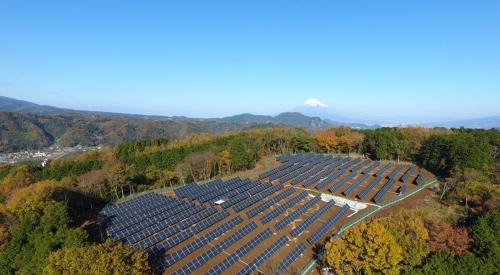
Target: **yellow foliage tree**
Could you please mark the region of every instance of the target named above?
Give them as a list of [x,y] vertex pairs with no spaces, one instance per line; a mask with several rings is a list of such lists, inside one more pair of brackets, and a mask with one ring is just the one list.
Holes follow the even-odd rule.
[[226,174],[231,172],[231,167],[232,163],[231,159],[231,155],[228,149],[224,149],[219,155],[218,157],[219,159],[219,174],[222,175]]
[[394,238],[384,227],[381,223],[376,222],[368,224],[362,222],[352,227],[344,233],[343,237],[339,239],[333,239],[326,244],[325,262],[332,268],[336,274],[373,274],[377,273],[388,274],[399,274],[399,264],[402,259],[402,250]]
[[401,268],[406,269],[419,265],[422,261],[430,252],[429,237],[428,231],[422,219],[421,219],[416,211],[406,210],[403,209],[398,212],[382,220],[381,221],[385,227],[393,236],[402,249],[403,260],[401,263]]
[[4,198],[9,197],[11,193],[20,188],[30,185],[34,181],[27,165],[21,165],[13,168],[0,182],[0,196]]
[[48,263],[44,270],[45,274],[90,274],[94,275],[101,274],[114,274],[118,275],[129,274],[150,274],[150,267],[147,259],[147,255],[144,251],[140,250],[133,252],[129,247],[119,243],[115,244],[109,239],[101,244],[83,247],[67,248],[55,251],[49,256]]
[[348,153],[354,151],[359,148],[363,140],[363,135],[356,131],[352,131],[350,128],[343,126],[334,128],[322,131],[318,131],[315,135],[318,141],[319,146],[326,152],[339,152]]
[[48,200],[52,195],[56,189],[61,187],[60,183],[56,181],[52,180],[48,180],[44,181],[41,181],[26,187],[24,187],[15,191],[6,202],[6,209],[14,213],[19,214],[26,211],[33,206],[38,205],[40,202]]

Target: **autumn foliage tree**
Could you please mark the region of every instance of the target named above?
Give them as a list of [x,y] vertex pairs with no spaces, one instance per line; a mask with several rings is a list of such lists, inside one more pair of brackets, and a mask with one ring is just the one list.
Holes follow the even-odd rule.
[[342,127],[333,128],[326,130],[322,131],[318,131],[315,136],[321,149],[325,152],[330,153],[349,153],[353,151],[358,151],[361,144],[363,140],[363,136],[360,132],[354,131],[347,127],[341,126]]
[[335,274],[358,274],[362,273],[367,274],[381,273],[388,274],[398,274],[400,269],[399,263],[403,260],[403,250],[388,230],[379,222],[375,222],[368,224],[362,222],[346,230],[341,239],[333,239],[326,244],[325,262],[334,270]]
[[129,247],[119,243],[114,244],[109,238],[107,241],[101,244],[90,246],[66,248],[54,252],[49,256],[47,265],[43,271],[47,274],[90,274],[94,275],[107,274],[146,274],[150,273],[147,255],[144,251],[140,250],[133,252]]
[[468,232],[466,228],[455,227],[450,224],[439,219],[434,218],[432,219],[426,220],[425,224],[428,229],[429,233],[429,241],[432,251],[437,252],[442,251],[446,251],[451,253],[455,255],[462,255],[466,254],[469,250],[470,246],[470,240]]
[[400,211],[386,218],[381,220],[382,223],[388,231],[392,234],[396,241],[402,249],[402,253],[403,259],[400,264],[403,270],[420,264],[424,257],[426,257],[430,251],[428,240],[429,240],[429,233],[422,220],[417,213],[418,212],[407,210],[400,210]]

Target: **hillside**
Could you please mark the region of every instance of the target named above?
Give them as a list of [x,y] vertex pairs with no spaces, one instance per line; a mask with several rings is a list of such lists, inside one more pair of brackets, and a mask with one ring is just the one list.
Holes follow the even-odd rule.
[[301,127],[309,129],[322,129],[334,126],[334,124],[328,122],[318,117],[309,117],[297,112],[285,112],[276,116],[258,115],[248,114],[248,113],[227,117],[222,118],[217,120],[225,122],[239,123],[244,124],[267,124],[265,123],[278,124],[294,127]]
[[220,133],[251,128],[290,127],[301,127],[312,130],[328,128],[334,125],[316,117],[310,117],[297,113],[283,113],[275,117],[259,115],[245,114],[218,119],[201,119],[182,117],[153,116],[73,110],[37,104],[1,96],[0,101],[0,152],[10,152],[31,149],[37,149],[55,144],[66,146],[82,145],[115,144],[127,141],[159,137],[174,139],[183,138],[190,134],[207,133]]
[[208,120],[156,120],[136,118],[128,118],[112,116],[100,116],[62,115],[42,115],[2,111],[0,115],[0,152],[8,152],[46,147],[56,143],[63,146],[109,144],[115,144],[126,141],[159,137],[174,139],[182,138],[192,133],[219,133],[249,128],[253,125],[246,125]]

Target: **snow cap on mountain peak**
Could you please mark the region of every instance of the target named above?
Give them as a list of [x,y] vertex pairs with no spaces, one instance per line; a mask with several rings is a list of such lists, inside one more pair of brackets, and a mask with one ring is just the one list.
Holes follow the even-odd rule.
[[310,107],[320,107],[325,108],[329,106],[319,100],[315,98],[310,98],[305,101],[304,101],[303,105]]

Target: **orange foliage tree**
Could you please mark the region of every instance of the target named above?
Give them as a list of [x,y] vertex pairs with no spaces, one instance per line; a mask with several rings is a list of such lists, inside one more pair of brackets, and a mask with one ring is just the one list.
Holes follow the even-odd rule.
[[332,153],[349,153],[353,151],[359,151],[360,146],[363,140],[363,136],[360,132],[354,131],[347,127],[341,126],[342,127],[332,128],[327,130],[321,131],[316,132],[315,136],[321,149],[325,152]]
[[446,251],[452,253],[456,255],[462,255],[466,254],[469,250],[470,246],[470,240],[469,235],[467,229],[453,226],[448,223],[443,221],[439,219],[434,218],[432,219],[426,220],[426,227],[428,228],[430,240],[429,240],[432,251]]

